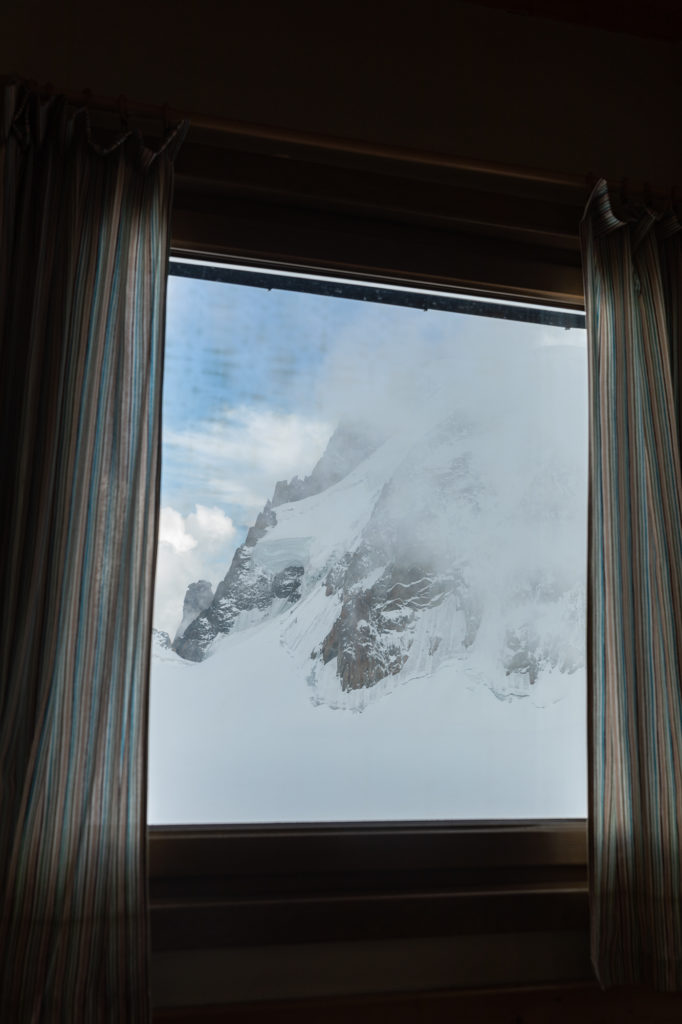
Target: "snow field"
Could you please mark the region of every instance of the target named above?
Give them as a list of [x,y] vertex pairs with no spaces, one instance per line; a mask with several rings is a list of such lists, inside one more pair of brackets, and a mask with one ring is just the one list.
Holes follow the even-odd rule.
[[[196,665],[168,655],[153,664],[151,700],[149,822],[166,824],[583,817],[586,806],[585,710],[583,689],[577,684],[560,700],[542,707],[529,699],[499,700],[487,688],[471,683],[456,663],[442,664],[431,677],[416,678],[366,705],[361,713],[313,703],[297,659],[282,645],[282,626],[301,609],[296,608],[282,617],[222,638],[213,657]],[[555,681],[550,676],[537,683],[537,698],[553,693]],[[231,675],[224,677],[228,656]]]

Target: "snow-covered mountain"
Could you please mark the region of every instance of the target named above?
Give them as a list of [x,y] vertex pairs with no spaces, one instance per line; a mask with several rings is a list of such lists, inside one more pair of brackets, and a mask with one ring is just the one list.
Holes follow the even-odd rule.
[[[258,516],[207,607],[188,622],[187,608],[172,648],[186,661],[228,657],[222,637],[256,627],[278,628],[280,649],[307,681],[312,703],[360,710],[376,696],[450,666],[458,678],[486,687],[501,699],[530,696],[539,680],[552,678],[558,696],[584,659],[585,485],[584,453],[552,415],[543,420],[544,383],[541,374],[531,388],[496,406],[481,409],[470,401],[458,401],[446,386],[435,390],[427,403],[383,431],[359,422],[342,422],[310,477],[278,483],[272,498]],[[547,353],[546,374],[564,379],[568,394],[583,370],[581,350],[566,346]],[[201,597],[207,600],[207,584],[201,582]]]
[[[329,412],[342,405],[341,423],[310,476],[277,484],[204,610],[198,612],[169,650],[167,636],[155,637],[151,683],[149,820],[154,823],[277,822],[581,817],[586,813],[584,606],[586,487],[586,423],[585,350],[559,333],[530,337],[519,324],[494,346],[484,322],[473,335],[439,349],[439,360],[411,358],[407,372],[397,356],[386,387],[358,361],[352,385],[329,389]],[[206,582],[187,591],[186,614],[211,595]]]

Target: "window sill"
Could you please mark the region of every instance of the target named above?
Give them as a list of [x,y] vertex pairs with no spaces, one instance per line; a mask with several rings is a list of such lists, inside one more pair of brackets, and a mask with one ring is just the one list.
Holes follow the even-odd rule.
[[588,917],[585,821],[518,824],[490,823],[465,824],[425,823],[299,826],[153,827],[149,828],[152,947],[156,951],[370,940],[374,941],[464,935],[587,930]]

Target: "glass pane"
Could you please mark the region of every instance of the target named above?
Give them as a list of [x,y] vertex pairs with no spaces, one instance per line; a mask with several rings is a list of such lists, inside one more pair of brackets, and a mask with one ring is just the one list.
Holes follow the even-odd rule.
[[196,823],[584,817],[586,813],[585,618],[587,427],[585,333],[580,330],[214,282],[170,277],[164,405],[162,501],[151,684],[149,823]]

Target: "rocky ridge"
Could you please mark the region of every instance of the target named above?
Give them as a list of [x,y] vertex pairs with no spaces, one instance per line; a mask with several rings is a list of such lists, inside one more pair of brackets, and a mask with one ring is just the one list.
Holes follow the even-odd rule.
[[253,561],[253,550],[268,530],[277,524],[276,507],[318,494],[342,479],[378,446],[376,432],[342,423],[333,434],[324,453],[310,474],[302,480],[296,476],[290,481],[277,481],[273,495],[248,531],[245,541],[236,551],[227,573],[216,589],[215,595],[187,621],[188,598],[206,584],[204,580],[189,586],[183,611],[183,621],[173,643],[173,649],[183,658],[194,661],[203,660],[211,643],[217,636],[230,633],[239,619],[250,624],[257,621],[259,614],[272,612],[273,603],[290,604],[299,599],[303,567],[295,564],[286,566],[279,572],[269,573]]
[[188,585],[183,604],[183,614],[181,622],[176,632],[173,643],[177,644],[187,628],[213,601],[214,595],[211,583],[203,579]]

